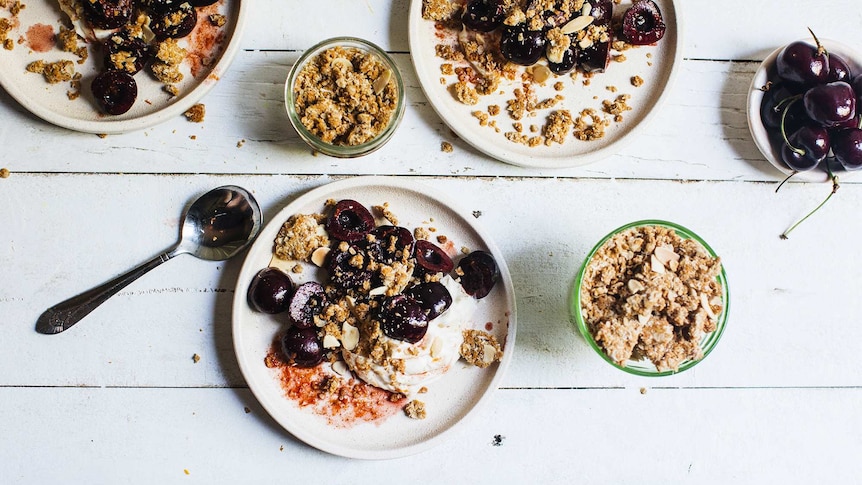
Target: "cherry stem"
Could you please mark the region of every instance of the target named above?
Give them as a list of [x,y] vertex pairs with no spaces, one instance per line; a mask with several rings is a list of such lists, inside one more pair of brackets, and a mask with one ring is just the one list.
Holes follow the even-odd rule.
[[791,106],[800,99],[801,95],[797,95],[792,97],[786,98],[776,105],[776,108],[780,107],[783,103],[787,102],[787,104],[784,108],[781,119],[780,128],[781,134],[785,143],[792,151],[801,156],[805,156],[806,154],[805,150],[793,146],[789,141],[786,133],[785,122],[787,114]]
[[826,57],[827,63],[827,70],[828,68],[828,53],[826,49],[822,45],[819,40],[810,27],[807,28],[815,41],[817,50],[817,55],[822,55]]
[[787,176],[778,186],[775,191],[776,194],[782,186],[789,180],[798,173],[800,173],[796,170],[795,169],[792,173]]
[[826,166],[828,174],[832,182],[832,189],[828,196],[818,206],[780,235],[780,238],[786,240],[791,231],[792,231],[803,222],[816,212],[836,193],[839,188],[838,178],[831,170],[827,162]]

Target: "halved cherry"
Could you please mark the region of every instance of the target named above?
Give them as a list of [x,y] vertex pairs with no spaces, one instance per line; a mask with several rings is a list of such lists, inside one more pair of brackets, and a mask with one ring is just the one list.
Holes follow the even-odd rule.
[[142,38],[134,36],[129,32],[124,30],[110,36],[104,40],[105,60],[106,69],[111,70],[121,70],[133,75],[142,70],[151,59],[150,47]]
[[460,260],[458,265],[460,277],[460,282],[465,292],[477,299],[481,299],[488,295],[500,276],[498,267],[492,255],[484,251],[478,250],[472,252]]
[[108,30],[116,29],[128,24],[132,17],[135,8],[135,4],[134,0],[86,0],[81,2],[83,6],[86,19],[96,28]]
[[345,251],[341,251],[336,248],[331,251],[328,256],[327,267],[329,274],[329,282],[339,289],[345,290],[363,287],[366,282],[370,281],[372,274],[367,268],[369,261],[367,253],[357,246],[352,245]]
[[197,10],[188,3],[183,3],[176,8],[157,13],[153,11],[153,17],[150,24],[150,28],[155,35],[157,39],[162,40],[169,38],[181,38],[190,34],[194,29],[197,23]]
[[288,310],[288,314],[293,325],[299,328],[310,328],[314,326],[314,317],[322,312],[327,303],[327,300],[323,286],[315,281],[309,281],[297,287],[289,304]]
[[449,256],[441,248],[426,240],[417,240],[415,244],[415,254],[418,266],[427,273],[436,273],[440,272],[447,274],[454,268],[454,264]]
[[126,72],[110,70],[99,74],[94,79],[91,85],[91,90],[96,101],[99,105],[107,114],[118,115],[125,113],[131,108],[135,101],[137,96],[137,85],[133,77]]
[[337,203],[332,213],[326,221],[326,228],[330,235],[339,240],[351,242],[357,241],[363,238],[374,229],[375,225],[374,219],[370,212],[361,204],[355,200],[345,199]]
[[444,285],[438,282],[425,282],[410,287],[404,290],[403,294],[414,299],[426,313],[428,321],[432,320],[447,310],[452,303],[452,298],[450,293]]
[[316,328],[299,328],[295,326],[291,326],[285,332],[281,339],[282,351],[287,359],[289,364],[299,367],[313,367],[321,363],[324,358],[324,349]]
[[426,314],[418,303],[411,297],[401,294],[385,298],[380,306],[378,316],[382,332],[387,336],[394,339],[414,343],[420,341],[426,335],[428,324],[428,319]]
[[414,241],[412,233],[404,227],[388,225],[383,225],[375,228],[370,233],[375,237],[365,245],[368,253],[374,260],[390,265],[394,262],[409,258],[413,255]]

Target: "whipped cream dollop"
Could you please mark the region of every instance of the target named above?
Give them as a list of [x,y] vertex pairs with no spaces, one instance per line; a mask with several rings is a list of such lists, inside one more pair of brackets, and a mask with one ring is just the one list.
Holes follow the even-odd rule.
[[[342,349],[342,356],[348,367],[361,379],[371,385],[394,392],[409,394],[414,390],[445,374],[459,358],[460,346],[463,341],[463,332],[478,306],[478,302],[464,291],[460,284],[447,275],[439,281],[446,287],[452,298],[452,304],[445,312],[429,322],[426,334],[420,342],[412,343],[389,338],[381,332],[373,336],[366,333],[360,334],[360,344],[352,350]],[[373,348],[384,349],[385,357],[366,355]]]

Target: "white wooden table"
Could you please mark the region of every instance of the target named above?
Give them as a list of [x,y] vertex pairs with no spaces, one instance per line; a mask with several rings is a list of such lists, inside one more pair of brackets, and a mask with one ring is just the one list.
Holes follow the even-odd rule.
[[[823,37],[862,47],[862,6],[846,0],[681,1],[685,62],[667,103],[649,127],[616,156],[581,168],[558,170],[523,169],[488,159],[452,135],[426,102],[412,69],[407,44],[407,0],[254,1],[240,52],[230,70],[204,99],[208,115],[201,125],[180,117],[145,131],[103,138],[56,128],[34,117],[0,91],[0,166],[12,172],[0,184],[0,483],[246,483],[280,479],[288,483],[375,483],[384,476],[431,483],[631,483],[853,483],[862,477],[862,373],[859,368],[862,262],[860,255],[862,186],[846,182],[829,204],[784,241],[777,235],[829,193],[826,183],[792,183],[773,193],[781,174],[763,159],[748,135],[744,100],[758,62],[779,45],[805,36],[808,25]],[[408,176],[459,198],[462,206],[482,213],[480,221],[503,251],[512,273],[520,315],[512,367],[488,406],[440,446],[419,455],[383,463],[337,458],[302,444],[276,424],[256,402],[239,371],[232,347],[230,314],[241,258],[220,265],[181,257],[148,274],[102,306],[72,330],[53,337],[34,332],[35,319],[47,307],[102,282],[175,243],[181,207],[209,188],[232,182],[252,190],[268,217],[300,193],[342,177],[367,174]],[[606,364],[590,349],[569,321],[567,302],[574,275],[591,246],[610,229],[641,218],[663,218],[690,227],[706,239],[723,258],[731,287],[731,315],[721,343],[705,362],[678,376],[654,379],[629,376]],[[405,77],[409,105],[402,126],[386,148],[356,161],[313,156],[288,125],[282,99],[284,78],[300,51],[334,34],[367,37],[393,53]],[[443,140],[454,143],[453,154],[439,150]]]

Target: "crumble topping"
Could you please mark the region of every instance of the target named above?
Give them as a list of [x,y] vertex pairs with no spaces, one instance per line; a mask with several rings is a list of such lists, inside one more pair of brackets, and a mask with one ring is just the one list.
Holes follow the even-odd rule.
[[706,334],[715,330],[718,318],[722,311],[721,286],[717,279],[721,269],[720,259],[711,257],[697,241],[680,238],[674,230],[659,226],[645,226],[632,228],[614,236],[597,251],[586,270],[581,288],[583,317],[593,337],[611,359],[619,365],[625,365],[625,361],[648,359],[661,371],[677,370],[684,361],[700,359],[703,355],[700,344]]
[[73,62],[68,60],[62,60],[55,62],[49,63],[43,60],[37,60],[27,65],[26,70],[33,73],[42,74],[47,82],[51,84],[74,80],[76,73]]
[[422,420],[427,416],[424,402],[414,399],[407,404],[404,408],[404,412],[409,418]]
[[203,122],[205,117],[205,104],[198,103],[189,108],[184,114],[187,120],[198,123]]
[[485,368],[498,361],[502,358],[503,353],[501,348],[495,337],[491,334],[482,330],[469,329],[463,331],[463,342],[460,347],[460,356],[469,363],[480,368]]
[[326,143],[352,146],[362,144],[372,140],[385,130],[397,108],[397,90],[395,78],[386,65],[374,55],[356,48],[337,46],[326,50],[308,62],[299,73],[293,88],[296,112],[303,126]]
[[445,152],[446,153],[452,153],[454,149],[452,144],[446,141],[442,141],[444,142],[441,142],[441,151]]
[[322,223],[326,218],[321,214],[299,214],[290,217],[282,226],[274,242],[274,253],[276,257],[286,260],[309,261],[313,251],[321,247],[329,246],[330,240]]

